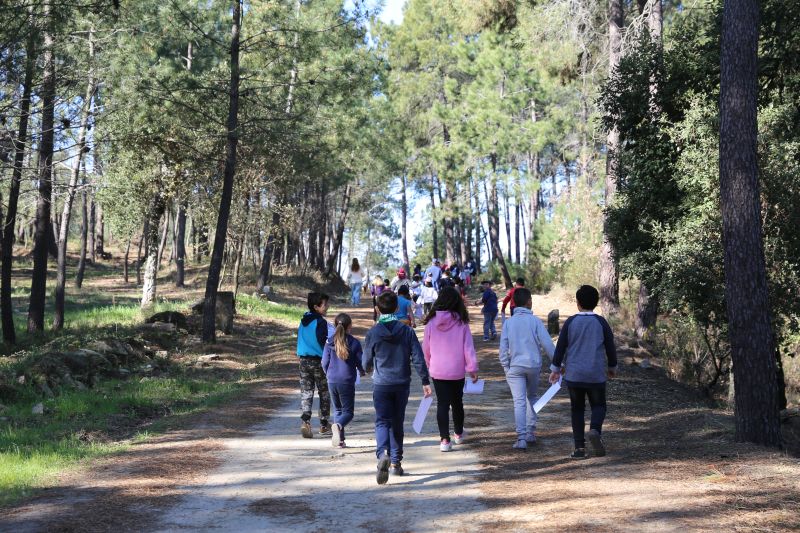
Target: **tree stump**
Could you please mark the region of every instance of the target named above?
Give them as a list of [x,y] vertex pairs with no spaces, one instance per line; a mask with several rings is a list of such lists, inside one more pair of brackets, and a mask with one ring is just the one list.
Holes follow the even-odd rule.
[[548,333],[552,336],[558,335],[560,331],[559,320],[559,309],[553,309],[548,313],[547,322],[547,327]]
[[[235,302],[234,293],[230,291],[225,291],[221,292],[217,292],[215,311],[215,328],[226,334],[232,333],[233,324],[233,320],[235,313]],[[194,314],[202,315],[203,311],[203,302],[205,301],[201,300],[191,307]]]

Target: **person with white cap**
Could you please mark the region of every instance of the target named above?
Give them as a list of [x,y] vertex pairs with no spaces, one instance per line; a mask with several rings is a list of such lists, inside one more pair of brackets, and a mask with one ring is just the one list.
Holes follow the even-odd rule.
[[442,272],[439,259],[433,257],[432,264],[425,272],[424,278],[430,277],[432,281],[433,286],[438,292],[439,288],[439,280],[441,276]]

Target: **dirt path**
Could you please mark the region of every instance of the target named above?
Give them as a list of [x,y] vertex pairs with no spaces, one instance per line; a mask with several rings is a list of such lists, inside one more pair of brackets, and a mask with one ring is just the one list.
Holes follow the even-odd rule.
[[[472,445],[457,446],[453,453],[440,453],[434,414],[429,414],[421,435],[416,435],[409,426],[421,398],[421,385],[415,375],[407,416],[404,466],[407,475],[391,478],[387,486],[377,486],[375,479],[375,450],[371,379],[365,378],[357,388],[355,420],[348,426],[347,450],[334,449],[328,437],[301,439],[299,432],[298,398],[291,396],[276,415],[254,428],[248,437],[226,440],[221,467],[210,474],[201,486],[194,486],[180,503],[167,512],[156,529],[162,531],[201,530],[274,531],[318,531],[328,527],[344,530],[428,531],[432,530],[477,531],[482,527],[471,519],[485,510],[476,482],[481,460]],[[356,335],[362,338],[372,318],[364,309],[350,312],[356,319]]]
[[[365,379],[357,389],[356,417],[348,432],[348,450],[333,449],[328,438],[301,439],[298,426],[298,396],[293,358],[286,356],[269,388],[256,389],[245,402],[214,413],[211,421],[198,422],[116,458],[106,470],[96,466],[77,483],[65,483],[44,497],[0,517],[0,531],[320,531],[331,530],[378,531],[730,531],[790,531],[800,527],[800,462],[781,453],[732,442],[731,413],[708,408],[692,391],[664,378],[660,370],[638,368],[624,348],[620,377],[609,385],[609,412],[605,432],[609,455],[577,462],[565,459],[571,448],[568,401],[562,392],[540,415],[538,445],[524,453],[510,449],[514,439],[510,395],[497,360],[497,342],[483,343],[477,312],[473,327],[486,389],[482,396],[466,396],[468,440],[451,454],[439,453],[434,412],[430,412],[421,436],[409,428],[421,394],[415,379],[407,415],[405,477],[391,478],[387,486],[376,486],[370,379]],[[355,311],[358,335],[361,339],[372,318],[364,308]],[[540,314],[546,313],[554,302],[538,299],[533,308]],[[159,463],[159,445],[166,453]]]

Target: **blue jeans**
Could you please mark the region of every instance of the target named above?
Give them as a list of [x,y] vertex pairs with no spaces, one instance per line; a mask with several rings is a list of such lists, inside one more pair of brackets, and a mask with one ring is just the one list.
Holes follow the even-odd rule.
[[358,282],[351,285],[351,301],[352,305],[356,306],[360,304],[360,298],[362,282]]
[[373,390],[373,399],[376,416],[375,422],[376,444],[376,457],[379,459],[383,457],[384,451],[388,450],[392,464],[400,463],[403,457],[404,419],[410,391],[410,385],[389,385],[385,386],[376,385]]
[[341,440],[344,440],[344,427],[353,419],[354,415],[355,386],[353,384],[337,383],[333,383],[329,382],[329,390],[334,410],[334,415],[333,420],[342,427]]
[[506,379],[512,394],[514,409],[515,426],[518,439],[525,439],[528,434],[535,434],[537,419],[533,406],[538,399],[537,390],[541,369],[516,366],[512,366],[506,374]]
[[483,311],[484,321],[483,330],[485,339],[491,336],[489,335],[496,336],[495,322],[497,315],[497,310],[490,312]]

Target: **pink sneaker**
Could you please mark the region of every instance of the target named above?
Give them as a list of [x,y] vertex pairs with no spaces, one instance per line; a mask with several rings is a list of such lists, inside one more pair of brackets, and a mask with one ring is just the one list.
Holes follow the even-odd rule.
[[452,445],[450,441],[446,439],[442,439],[440,445],[440,451],[443,452],[450,452],[452,449]]
[[462,432],[462,434],[455,434],[454,437],[454,443],[459,445],[463,443],[466,435],[466,432]]

